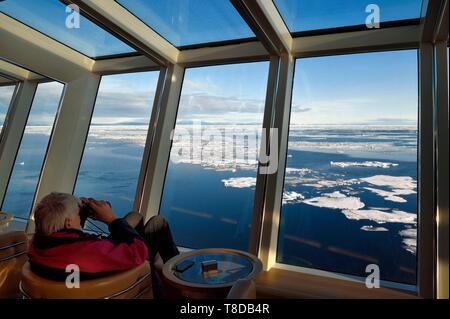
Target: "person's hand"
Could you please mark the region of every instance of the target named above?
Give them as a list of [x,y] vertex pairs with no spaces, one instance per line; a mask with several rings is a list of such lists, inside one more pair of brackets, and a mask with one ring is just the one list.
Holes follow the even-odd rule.
[[117,217],[112,210],[111,206],[105,201],[101,200],[97,200],[90,198],[81,198],[81,200],[91,207],[93,211],[93,218],[102,222],[103,222],[108,225],[117,218]]

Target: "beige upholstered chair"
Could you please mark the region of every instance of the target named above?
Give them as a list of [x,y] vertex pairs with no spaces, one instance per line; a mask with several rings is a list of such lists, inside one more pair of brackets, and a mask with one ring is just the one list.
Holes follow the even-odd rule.
[[0,234],[0,299],[9,298],[16,298],[20,296],[19,285],[22,267],[28,258],[26,254],[28,238],[24,232],[20,231],[14,231]]
[[148,262],[132,269],[108,276],[97,279],[81,281],[80,288],[67,288],[65,282],[53,281],[38,276],[31,271],[28,261],[23,267],[20,285],[20,290],[24,298],[41,299],[153,299],[151,275],[151,268]]

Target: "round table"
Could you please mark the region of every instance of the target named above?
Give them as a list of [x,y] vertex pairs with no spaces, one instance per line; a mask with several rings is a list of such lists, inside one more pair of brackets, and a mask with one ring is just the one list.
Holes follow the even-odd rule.
[[[230,249],[201,249],[180,254],[172,258],[164,264],[163,269],[164,280],[170,285],[184,298],[225,298],[231,288],[236,281],[240,279],[254,279],[262,270],[262,262],[256,257],[246,252]],[[202,262],[213,260],[217,262],[217,271],[202,272]],[[195,264],[183,272],[179,272],[175,270],[175,266],[187,260],[191,261]]]

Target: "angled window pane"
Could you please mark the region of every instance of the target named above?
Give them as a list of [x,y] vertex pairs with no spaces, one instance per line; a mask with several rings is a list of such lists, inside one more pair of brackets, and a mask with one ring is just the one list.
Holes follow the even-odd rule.
[[248,248],[255,190],[259,143],[262,126],[265,96],[269,66],[268,62],[258,62],[228,65],[186,69],[174,136],[161,204],[160,214],[169,220],[176,244],[193,248],[224,247],[247,250]]
[[416,50],[299,59],[296,63],[296,69],[290,125],[289,144],[278,245],[277,262],[322,270],[366,277],[366,266],[373,263],[379,267],[382,280],[416,285],[417,210],[418,64]]
[[135,0],[115,0],[140,19],[167,40],[177,47],[189,45],[202,44],[212,42],[233,40],[254,37],[253,33],[239,14],[228,0],[216,0],[212,1],[196,0],[149,0],[145,1]]
[[20,218],[28,218],[32,205],[37,185],[53,127],[63,91],[64,85],[56,82],[49,82],[38,85],[17,156],[2,207],[2,211],[7,211]]
[[75,195],[105,200],[111,202],[114,212],[120,217],[132,210],[134,201],[138,177],[143,154],[158,76],[158,72],[144,72],[137,73],[103,76],[101,82],[88,136],[76,184]]
[[364,0],[316,0],[312,1],[308,0],[273,0],[278,9],[287,26],[291,32],[298,32],[361,25],[365,25],[367,17],[371,14],[372,7],[366,12],[367,5],[376,4],[379,9],[379,22],[387,22],[420,18],[421,12],[422,0],[380,0],[375,2],[371,2]]
[[54,0],[19,0],[9,1],[0,2],[0,12],[4,13],[9,16],[50,37],[92,58],[104,56],[136,52],[132,48],[84,17],[80,16],[78,28],[76,18],[72,18],[70,11],[66,13],[66,7],[62,2]]
[[1,133],[4,123],[9,107],[12,98],[15,90],[15,85],[11,85],[6,86],[0,86],[0,131]]

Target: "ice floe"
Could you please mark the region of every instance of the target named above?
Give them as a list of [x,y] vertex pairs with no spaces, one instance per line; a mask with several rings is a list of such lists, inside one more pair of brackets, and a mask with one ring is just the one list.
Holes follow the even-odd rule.
[[367,190],[368,190],[382,197],[384,197],[385,200],[395,202],[402,203],[406,203],[407,201],[403,198],[396,195],[400,195],[400,193],[396,192],[392,192],[378,189],[367,187],[363,188]]
[[379,224],[390,223],[394,223],[415,224],[417,216],[416,214],[406,212],[398,210],[394,210],[390,212],[383,211],[371,209],[362,210],[360,209],[343,209],[342,212],[348,219],[355,220],[370,220]]
[[304,175],[309,173],[313,173],[313,170],[306,168],[295,168],[287,167],[286,170],[286,174],[295,174]]
[[407,228],[401,231],[400,230],[399,235],[403,237],[402,241],[403,243],[403,248],[412,253],[412,254],[416,254],[417,246],[417,228]]
[[315,179],[310,181],[315,181],[313,182],[305,183],[304,186],[306,186],[318,188],[331,188],[341,186],[349,186],[360,183],[360,179],[343,179],[329,180],[323,179],[319,180],[319,178],[315,178]]
[[331,166],[336,167],[346,168],[349,167],[363,167],[384,168],[389,168],[394,167],[399,165],[395,163],[384,162],[374,161],[354,162],[335,162],[331,161],[330,164]]
[[256,184],[256,178],[252,177],[238,177],[236,178],[225,179],[221,181],[223,182],[225,187],[240,188],[245,188],[254,187]]
[[417,183],[412,177],[408,176],[401,176],[379,175],[374,176],[365,178],[361,178],[361,182],[362,181],[369,183],[376,186],[384,186],[389,187],[393,189],[397,189],[408,190],[412,193],[416,193],[412,191],[417,187]]
[[365,206],[363,202],[357,197],[347,197],[346,195],[337,191],[332,193],[326,193],[319,197],[315,197],[308,199],[303,200],[303,203],[313,206],[325,208],[336,209],[340,209],[357,210]]
[[283,204],[292,203],[298,203],[302,201],[305,197],[301,194],[294,191],[283,192]]
[[367,225],[369,226],[362,226],[360,229],[364,231],[373,232],[383,232],[390,231],[386,228],[382,227],[375,227],[371,225]]
[[409,195],[416,194],[416,187],[417,183],[412,177],[406,176],[397,176],[381,175],[371,176],[373,177],[361,178],[361,181],[377,186],[382,187],[387,187],[391,190],[385,190],[368,187],[364,188],[384,198],[385,200],[394,202],[403,203],[408,202],[403,198],[399,196],[404,195]]

